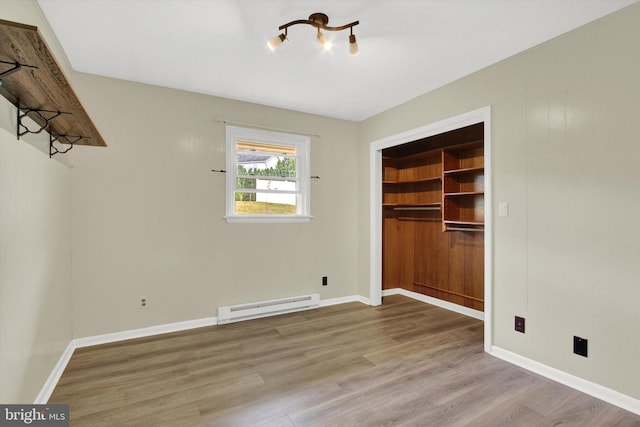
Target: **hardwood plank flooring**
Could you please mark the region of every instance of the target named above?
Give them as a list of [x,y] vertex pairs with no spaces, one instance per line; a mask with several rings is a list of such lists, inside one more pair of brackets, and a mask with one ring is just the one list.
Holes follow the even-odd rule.
[[388,296],[381,307],[352,303],[246,322],[205,328],[79,349],[75,351],[51,398],[49,403],[69,403],[72,426],[440,426],[640,426],[640,417],[483,353],[483,322],[400,296]]

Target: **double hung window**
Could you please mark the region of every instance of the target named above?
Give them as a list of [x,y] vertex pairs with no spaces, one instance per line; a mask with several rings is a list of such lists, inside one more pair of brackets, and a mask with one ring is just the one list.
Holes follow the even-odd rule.
[[227,177],[226,222],[301,222],[310,220],[309,201],[310,178],[309,165],[309,137],[265,130],[226,126],[226,149]]

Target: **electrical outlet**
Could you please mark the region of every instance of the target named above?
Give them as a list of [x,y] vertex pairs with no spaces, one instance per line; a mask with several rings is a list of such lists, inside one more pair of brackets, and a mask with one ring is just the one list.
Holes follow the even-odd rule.
[[525,333],[525,318],[517,316],[515,316],[515,331],[523,333]]
[[327,286],[328,284],[328,278],[327,276],[323,276],[322,279],[322,286]]
[[143,297],[145,296],[139,298],[139,308],[144,309],[148,307],[148,301],[147,297]]
[[575,336],[573,338],[573,353],[584,357],[588,357],[588,341],[589,340]]

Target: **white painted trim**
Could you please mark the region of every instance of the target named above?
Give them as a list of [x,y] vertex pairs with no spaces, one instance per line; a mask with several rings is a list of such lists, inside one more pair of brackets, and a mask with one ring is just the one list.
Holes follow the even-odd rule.
[[212,326],[217,324],[217,317],[207,318],[162,325],[95,336],[73,339],[69,343],[34,401],[34,404],[46,404],[49,399],[72,356],[75,349],[85,347],[121,341],[130,339],[139,338],[168,333],[208,326]]
[[484,348],[488,353],[493,343],[493,216],[492,212],[493,198],[492,153],[491,130],[491,107],[487,106],[478,109],[378,140],[370,143],[370,286],[369,297],[373,306],[381,304],[382,272],[382,214],[380,209],[382,197],[382,149],[399,145],[478,123],[484,123],[485,171],[485,227],[484,293],[485,297],[484,312]]
[[115,342],[132,339],[140,338],[192,329],[202,327],[217,325],[217,317],[212,317],[200,319],[160,325],[144,328],[118,332],[101,335],[79,338],[73,340],[74,348],[79,348]]
[[417,128],[371,142],[370,145],[371,149],[377,151],[410,142],[430,136],[436,135],[478,123],[482,122],[490,116],[490,106],[486,106],[481,108],[474,110]]
[[310,222],[313,218],[312,216],[294,215],[265,215],[261,216],[257,215],[247,215],[241,216],[236,215],[232,216],[223,216],[227,223],[297,223]]
[[324,307],[341,304],[345,303],[358,302],[369,305],[369,299],[358,295],[354,295],[350,296],[342,297],[321,300],[318,307]]
[[[46,404],[60,379],[76,348],[84,347],[168,333],[208,326],[217,326],[217,317],[206,318],[120,332],[76,339],[71,340],[35,400],[33,404]],[[488,353],[506,361],[595,397],[629,411],[640,415],[640,400],[564,372],[492,345]],[[459,311],[462,307],[403,289],[398,288],[381,291],[381,294],[388,295],[399,294],[473,317],[482,313],[471,309]],[[364,304],[371,305],[368,298],[358,295],[321,300],[319,307],[323,307],[351,302],[360,302]]]
[[640,400],[634,398],[603,386],[573,375],[501,348],[500,347],[492,346],[489,354],[530,371],[562,384],[597,398],[631,412],[640,415]]
[[369,298],[358,295],[356,295],[356,299],[360,302],[364,304],[371,305],[370,303],[370,299]]
[[[229,223],[294,223],[309,222],[312,218],[310,211],[310,146],[311,140],[310,136],[272,131],[263,129],[248,128],[226,125],[226,193],[225,197],[226,205],[226,214],[223,218]],[[298,187],[296,191],[297,197],[297,211],[295,215],[243,215],[235,214],[235,199],[237,164],[237,144],[238,140],[247,141],[252,141],[260,143],[292,146],[296,148],[297,183]]]
[[484,320],[484,313],[480,311],[456,304],[411,291],[400,288],[394,288],[381,291],[383,296],[394,295],[401,295],[445,309],[480,320]]
[[33,404],[46,404],[54,390],[72,356],[75,349],[76,348],[72,339],[63,352],[58,361],[52,370],[49,376],[35,400]]
[[484,351],[489,352],[493,344],[493,279],[494,275],[493,250],[494,245],[493,240],[494,236],[493,229],[494,222],[493,211],[493,181],[492,163],[493,159],[492,142],[492,136],[491,107],[488,106],[480,110],[477,110],[479,115],[483,115],[484,131],[484,175],[485,179],[484,196],[485,200],[484,205],[485,228],[484,235],[484,254],[485,258],[484,263]]
[[370,293],[369,297],[372,306],[379,306],[382,302],[382,215],[381,211],[382,201],[382,156],[381,149],[375,148],[373,142],[370,153]]

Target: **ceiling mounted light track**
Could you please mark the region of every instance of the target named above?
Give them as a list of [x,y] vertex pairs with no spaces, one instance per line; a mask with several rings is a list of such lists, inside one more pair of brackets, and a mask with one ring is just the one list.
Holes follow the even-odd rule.
[[358,47],[356,37],[353,33],[353,27],[359,24],[359,20],[342,26],[332,27],[328,26],[329,19],[327,15],[323,13],[314,13],[306,20],[295,20],[280,26],[278,30],[285,31],[267,42],[270,49],[274,50],[287,39],[288,28],[294,25],[302,24],[309,25],[317,28],[317,38],[325,50],[331,49],[331,42],[321,30],[332,31],[341,31],[346,29],[350,29],[349,44],[349,51],[351,56],[354,56],[358,54]]

